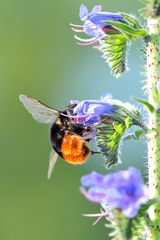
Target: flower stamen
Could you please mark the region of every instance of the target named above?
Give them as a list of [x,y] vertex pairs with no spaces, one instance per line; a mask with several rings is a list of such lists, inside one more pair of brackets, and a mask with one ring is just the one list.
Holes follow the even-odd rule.
[[79,41],[82,42],[90,42],[96,39],[94,38],[84,39],[79,37],[76,35],[74,35],[74,38]]
[[71,28],[72,27],[83,28],[84,26],[83,25],[79,25],[70,23]]
[[110,214],[106,212],[101,209],[100,210],[101,213],[91,214],[82,214],[82,216],[89,217],[97,217],[97,218],[92,224],[93,226],[97,224],[103,217],[110,217]]
[[84,32],[84,30],[82,29],[71,28],[71,30],[73,30],[75,32]]
[[82,116],[75,115],[71,115],[69,114],[59,113],[63,116],[77,120],[81,120],[86,118],[86,117],[90,116],[90,114],[80,115]]
[[81,43],[77,42],[78,45],[83,46],[88,46],[93,44],[97,42],[96,38],[95,40],[92,41],[87,43]]

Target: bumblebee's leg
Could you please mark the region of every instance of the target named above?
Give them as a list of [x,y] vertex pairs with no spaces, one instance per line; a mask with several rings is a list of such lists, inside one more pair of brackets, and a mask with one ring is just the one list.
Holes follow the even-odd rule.
[[92,155],[97,154],[102,154],[102,152],[98,151],[100,152],[95,151],[91,151],[91,153]]

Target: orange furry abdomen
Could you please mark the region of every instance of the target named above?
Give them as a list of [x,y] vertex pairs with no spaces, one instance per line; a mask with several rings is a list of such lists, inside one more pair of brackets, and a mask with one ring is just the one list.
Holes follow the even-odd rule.
[[65,135],[64,135],[61,146],[61,152],[64,160],[72,164],[81,164],[85,163],[91,153],[91,152],[86,142],[80,137],[76,135],[67,134]]

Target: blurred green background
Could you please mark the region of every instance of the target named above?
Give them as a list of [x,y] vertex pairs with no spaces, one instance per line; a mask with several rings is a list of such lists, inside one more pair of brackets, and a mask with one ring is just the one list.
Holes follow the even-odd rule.
[[[50,0],[0,0],[0,117],[0,130],[1,138],[0,150],[1,154],[0,169],[0,239],[7,240],[32,240],[75,239],[79,240],[86,239],[108,239],[103,219],[97,226],[92,226],[93,219],[82,217],[81,213],[94,213],[99,211],[99,206],[94,206],[82,197],[79,192],[79,178],[93,170],[106,173],[102,159],[91,157],[85,165],[77,167],[67,164],[61,159],[57,162],[51,181],[46,180],[50,147],[48,134],[49,130],[47,126],[36,123],[19,102],[18,96],[23,93],[38,99],[49,105],[62,110],[68,105],[70,99],[99,99],[100,95],[105,92],[111,93],[114,97],[126,101],[132,96],[141,96],[142,79],[140,75],[142,58],[140,51],[136,47],[141,45],[140,41],[132,45],[129,57],[129,66],[130,70],[119,79],[114,79],[110,74],[108,66],[104,63],[100,53],[90,47],[79,47],[73,37],[74,33],[70,30],[69,22],[80,24],[78,14],[81,1],[77,0],[60,1]],[[122,151],[123,164],[112,169],[108,172],[126,168],[131,165],[142,169],[144,165],[146,152],[144,144],[133,141],[124,145]],[[124,11],[138,14],[138,9],[142,7],[138,1],[128,0],[107,0],[88,0],[84,2],[90,9],[96,4],[101,4],[106,11]]]

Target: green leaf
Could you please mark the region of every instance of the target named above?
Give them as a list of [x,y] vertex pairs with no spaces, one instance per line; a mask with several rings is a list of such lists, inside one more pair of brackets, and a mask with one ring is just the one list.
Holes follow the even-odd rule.
[[141,29],[142,28],[138,21],[135,17],[125,13],[121,13],[120,11],[120,14],[129,25],[134,28]]
[[[148,33],[146,29],[137,29],[136,27],[136,29],[130,26],[125,23],[121,22],[117,22],[108,20],[107,21],[103,21],[106,23],[112,26],[122,33],[122,34],[124,33],[128,35],[128,36],[132,35],[130,36],[137,37],[146,37]],[[130,37],[130,40],[134,40],[134,38]]]
[[160,94],[156,86],[154,86],[154,89],[153,96],[157,103],[160,104]]
[[123,124],[121,123],[119,124],[113,123],[114,128],[117,133],[122,134],[124,132],[125,128]]
[[123,139],[124,141],[129,140],[133,140],[131,139],[138,140],[139,140],[141,136],[147,133],[146,130],[136,130],[136,131],[132,133],[126,134],[125,135]]
[[122,44],[121,40],[115,38],[115,41],[112,41],[108,40],[110,39],[106,40],[106,44],[108,44],[114,46],[121,46]]
[[112,140],[111,142],[107,143],[107,146],[113,149],[116,145],[116,142]]
[[[100,121],[101,119],[100,123],[95,126],[96,134],[96,139],[97,145],[100,150],[102,154],[106,159],[105,166],[109,167],[120,162],[121,162],[120,157],[120,147],[122,143],[122,142],[125,138],[124,135],[126,130],[130,128],[132,125],[136,125],[142,128],[142,117],[140,112],[132,105],[128,103],[125,103],[115,100],[116,105],[115,103],[114,105],[114,99],[112,105],[117,108],[115,112],[115,110],[110,114],[102,115]],[[143,128],[143,131],[139,130],[135,133],[134,138],[135,139],[137,140],[143,134],[146,129],[144,130]]]
[[123,44],[120,48],[120,46],[116,47],[117,46],[113,47],[109,47],[111,48],[106,50],[109,52],[112,53],[123,53],[124,51],[125,50]]
[[139,140],[141,136],[147,133],[146,130],[137,130],[133,133],[130,133],[125,135],[124,140],[129,140],[134,139],[135,140]]
[[112,133],[114,134],[108,136],[108,138],[112,140],[116,140],[119,135],[117,132]]
[[150,113],[154,113],[155,111],[155,110],[154,106],[150,103],[149,104],[148,100],[136,98],[134,98],[136,97],[132,98],[144,106]]
[[128,116],[125,120],[125,124],[126,128],[132,127],[131,126],[133,123],[133,119],[132,118]]
[[110,60],[109,58],[108,62],[113,62],[117,60],[118,62],[120,58],[121,59],[123,56],[123,52],[117,52],[119,53],[115,52],[117,53],[111,55]]
[[141,217],[143,217],[145,212],[149,209],[149,207],[155,204],[160,202],[160,200],[158,199],[151,199],[146,202],[148,203],[143,204],[140,209],[138,213],[135,217],[135,219]]
[[[121,136],[123,136],[117,132],[113,126],[113,121],[112,123],[112,127],[108,126],[108,124],[106,121],[105,123],[101,123],[96,126],[96,139],[98,148],[100,149],[103,154],[103,156],[107,159],[105,163],[105,165],[109,167],[119,162],[120,162],[119,155],[119,141],[121,140]],[[115,124],[119,125],[118,122],[117,123],[115,119]],[[118,130],[120,129],[117,126]],[[107,119],[109,118],[107,117],[106,117]],[[104,117],[103,118],[104,120]]]
[[139,140],[142,135],[146,134],[146,130],[136,130],[135,133],[136,140]]
[[128,230],[127,232],[128,228],[128,227],[130,220],[129,220],[123,216],[124,215],[120,213],[119,211],[117,215],[114,210],[113,215],[114,216],[110,219],[107,219],[109,223],[105,225],[107,228],[111,229],[111,233],[109,233],[109,238],[110,236],[112,240],[129,240],[129,239],[131,240],[130,235]]
[[116,34],[114,35],[109,35],[104,38],[100,40],[100,46],[102,46],[98,49],[103,53],[103,57],[109,65],[114,76],[119,77],[126,69],[126,57],[127,45],[127,41],[124,35],[122,34]]
[[136,109],[138,108],[133,107],[135,106],[130,104],[126,103],[128,104],[119,101],[119,104],[115,103],[117,104],[112,103],[114,104],[112,105],[120,110],[120,113],[116,112],[113,113],[117,116],[119,113],[120,119],[126,120],[124,119],[128,117],[129,117],[133,120],[134,118],[134,124],[138,125],[138,126],[142,127],[142,114]]

